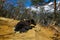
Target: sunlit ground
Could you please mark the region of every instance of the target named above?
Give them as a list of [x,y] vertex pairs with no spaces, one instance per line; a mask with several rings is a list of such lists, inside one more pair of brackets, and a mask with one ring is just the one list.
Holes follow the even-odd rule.
[[[32,29],[25,33],[14,33],[14,27],[19,21],[11,19],[0,17],[0,40],[60,40],[60,35],[57,31],[56,33],[56,30],[55,30],[50,27],[44,27],[38,24],[35,26],[36,27]],[[9,35],[6,35],[7,34]],[[54,34],[55,34],[55,35],[54,36]],[[58,35],[58,36],[57,37],[57,35]]]

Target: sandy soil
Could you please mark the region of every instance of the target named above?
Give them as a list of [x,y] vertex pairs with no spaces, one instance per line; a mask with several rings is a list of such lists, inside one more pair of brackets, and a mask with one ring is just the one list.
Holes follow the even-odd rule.
[[32,29],[25,33],[14,33],[14,27],[19,21],[11,19],[0,17],[0,40],[60,40],[60,33],[56,32],[56,30],[52,30],[54,29],[48,27],[44,27],[38,24],[35,26],[36,27]]

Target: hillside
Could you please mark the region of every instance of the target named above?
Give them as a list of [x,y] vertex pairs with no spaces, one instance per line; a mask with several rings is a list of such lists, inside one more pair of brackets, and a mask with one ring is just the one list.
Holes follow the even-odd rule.
[[[60,40],[60,33],[59,33],[54,29],[53,29],[50,27],[44,27],[38,24],[35,26],[36,27],[32,29],[25,33],[14,33],[14,26],[20,21],[16,20],[15,20],[7,18],[0,17],[0,40]],[[8,35],[7,36],[7,34],[8,34]]]

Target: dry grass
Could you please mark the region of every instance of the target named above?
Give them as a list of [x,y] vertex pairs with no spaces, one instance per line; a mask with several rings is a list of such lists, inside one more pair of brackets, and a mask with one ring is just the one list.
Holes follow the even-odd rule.
[[[59,37],[57,36],[56,36],[56,31],[51,29],[52,28],[47,27],[49,28],[45,27],[44,27],[38,24],[35,26],[36,27],[32,29],[25,33],[14,33],[14,28],[13,30],[14,27],[19,21],[11,19],[0,17],[0,40],[55,40],[55,37],[57,39],[60,40],[60,39],[59,39],[60,37],[60,34],[57,33],[59,36]],[[10,35],[4,35],[7,34],[8,34]],[[8,33],[13,33],[11,34]]]

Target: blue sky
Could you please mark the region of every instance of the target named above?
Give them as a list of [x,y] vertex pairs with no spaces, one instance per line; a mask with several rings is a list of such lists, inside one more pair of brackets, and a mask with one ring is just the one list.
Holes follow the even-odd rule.
[[29,0],[27,0],[25,6],[31,6],[31,1]]
[[[7,0],[6,2],[14,5],[15,6],[17,6],[17,0]],[[31,6],[31,1],[30,0],[26,0],[25,6]]]
[[[16,0],[7,0],[7,3],[14,4],[12,5],[17,6],[16,2],[18,1]],[[31,6],[31,1],[30,0],[26,0],[25,6],[28,7],[26,6]],[[46,3],[48,0],[45,0]],[[60,1],[60,0],[56,0],[59,1]],[[52,0],[52,1],[53,1],[54,0]]]

